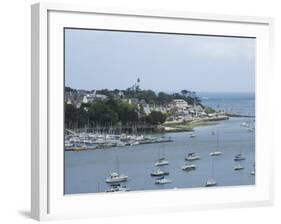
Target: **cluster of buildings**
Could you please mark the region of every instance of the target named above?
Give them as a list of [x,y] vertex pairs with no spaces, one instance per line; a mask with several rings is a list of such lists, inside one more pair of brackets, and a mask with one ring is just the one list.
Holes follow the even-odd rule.
[[[134,105],[140,110],[142,110],[145,115],[149,115],[153,111],[158,111],[169,115],[167,118],[167,122],[178,122],[187,120],[191,119],[195,117],[203,117],[210,116],[210,113],[208,116],[201,104],[188,104],[188,102],[183,99],[173,99],[169,104],[163,105],[148,104],[144,99],[129,98],[125,98],[121,90],[114,98],[123,100],[130,104]],[[108,97],[105,95],[96,93],[96,91],[88,92],[82,90],[78,90],[74,92],[70,91],[65,93],[65,100],[67,104],[73,104],[76,108],[80,108],[82,103],[93,103],[99,100],[106,100]]]

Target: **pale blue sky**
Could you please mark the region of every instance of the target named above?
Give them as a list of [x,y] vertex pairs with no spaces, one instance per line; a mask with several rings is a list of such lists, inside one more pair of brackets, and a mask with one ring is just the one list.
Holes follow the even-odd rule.
[[125,89],[132,86],[139,77],[141,81],[140,86],[143,89],[150,89],[158,91],[165,91],[170,92],[184,89],[202,92],[254,92],[255,88],[255,39],[250,38],[218,37],[189,35],[144,33],[88,30],[74,29],[65,29],[65,85],[78,89],[86,89],[88,90],[105,88],[110,89]]

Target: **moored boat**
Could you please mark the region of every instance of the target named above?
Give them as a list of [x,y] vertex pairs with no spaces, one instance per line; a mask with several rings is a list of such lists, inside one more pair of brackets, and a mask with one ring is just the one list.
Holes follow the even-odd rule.
[[196,155],[193,151],[192,153],[188,153],[187,158],[186,156],[185,160],[190,161],[199,160],[200,158],[200,156]]
[[115,185],[111,185],[111,187],[107,190],[105,191],[108,192],[124,192],[129,191],[129,188],[125,187],[127,186],[122,186],[119,184],[113,184]]
[[217,156],[222,155],[222,152],[220,151],[214,151],[209,154],[211,156]]
[[241,153],[240,153],[236,155],[235,154],[234,161],[238,161],[245,160],[245,156]]
[[206,187],[216,186],[217,184],[217,182],[215,180],[211,179],[210,179],[206,181],[205,186]]
[[238,165],[234,166],[234,170],[236,171],[239,170],[243,170],[245,168],[240,164],[236,164]]
[[155,166],[162,166],[170,164],[169,163],[169,161],[167,160],[163,157],[164,158],[160,158],[155,164]]
[[106,183],[114,183],[123,182],[127,181],[128,177],[129,176],[123,175],[119,175],[118,173],[114,172],[112,173],[111,173],[109,177],[106,179]]
[[151,173],[150,175],[153,176],[160,176],[169,175],[169,172],[160,170],[161,169],[157,169],[157,170]]
[[167,184],[172,183],[172,180],[168,179],[163,176],[159,178],[158,177],[155,181],[155,184]]
[[181,169],[185,171],[189,171],[194,170],[198,167],[194,164],[192,164],[190,165],[187,164],[181,167]]

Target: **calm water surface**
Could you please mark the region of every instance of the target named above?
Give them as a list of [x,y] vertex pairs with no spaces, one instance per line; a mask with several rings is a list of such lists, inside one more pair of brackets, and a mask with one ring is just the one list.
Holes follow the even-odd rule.
[[[214,177],[218,186],[250,185],[255,184],[255,177],[250,172],[254,170],[255,150],[255,136],[254,132],[249,132],[246,128],[241,126],[241,123],[247,121],[253,121],[253,119],[243,118],[232,118],[229,120],[220,122],[213,125],[205,126],[196,128],[194,133],[196,137],[191,139],[188,132],[174,133],[167,133],[163,136],[170,136],[174,142],[166,143],[141,145],[133,146],[75,152],[65,152],[65,194],[80,193],[88,193],[103,192],[109,189],[109,185],[105,183],[105,180],[111,172],[115,172],[119,169],[120,174],[129,175],[129,181],[125,184],[131,191],[142,190],[162,189],[203,187],[207,179]],[[159,157],[164,155],[170,164],[161,168],[171,173],[168,177],[174,182],[164,185],[155,185],[155,177],[151,177],[150,173],[156,170],[154,164]],[[233,161],[233,156],[241,152],[245,155],[246,160],[239,162],[245,169],[240,171],[234,171],[233,168],[238,162]],[[208,156],[210,152],[218,148],[217,140],[217,136],[211,134],[212,130],[219,133],[219,148],[223,155],[215,157]],[[184,158],[190,152],[194,152],[200,156],[201,160],[190,162],[185,161]],[[197,169],[193,171],[187,172],[181,170],[181,166],[187,163],[197,165]]]

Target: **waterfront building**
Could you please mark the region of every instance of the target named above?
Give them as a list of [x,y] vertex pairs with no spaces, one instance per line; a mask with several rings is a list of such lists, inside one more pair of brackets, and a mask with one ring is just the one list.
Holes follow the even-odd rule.
[[189,105],[185,100],[181,99],[174,99],[172,102],[172,104],[173,106],[178,108],[181,109],[185,109],[191,106],[189,106]]
[[107,96],[102,94],[97,94],[94,92],[95,93],[87,94],[83,97],[83,98],[82,102],[85,103],[91,103],[96,101],[97,100],[106,100],[107,98]]

